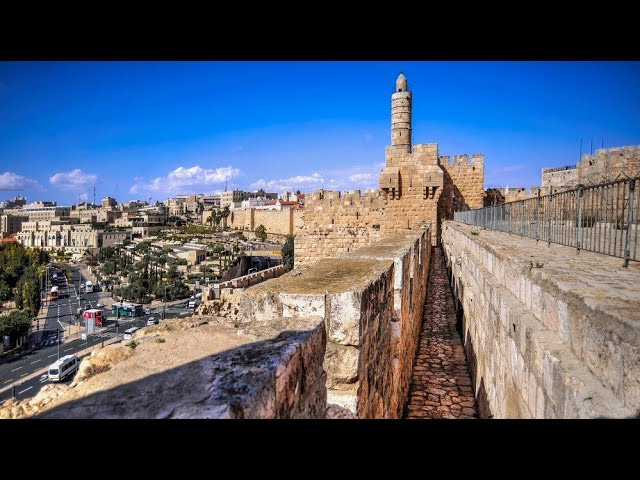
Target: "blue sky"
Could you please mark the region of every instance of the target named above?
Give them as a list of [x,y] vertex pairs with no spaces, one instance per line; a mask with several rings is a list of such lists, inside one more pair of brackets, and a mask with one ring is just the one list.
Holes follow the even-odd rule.
[[485,153],[485,186],[539,186],[542,168],[575,164],[579,155],[579,140],[583,138],[583,153],[589,153],[591,138],[595,148],[640,144],[640,62],[349,62],[0,62],[0,199],[26,194],[29,201],[54,200],[66,205],[92,197],[95,184],[97,200],[109,194],[121,201],[140,199],[162,200],[174,194],[222,191],[225,185],[251,191],[263,186],[267,191],[374,188],[384,161],[384,147],[390,143],[390,95],[401,68],[413,93],[413,143],[438,143],[440,155]]

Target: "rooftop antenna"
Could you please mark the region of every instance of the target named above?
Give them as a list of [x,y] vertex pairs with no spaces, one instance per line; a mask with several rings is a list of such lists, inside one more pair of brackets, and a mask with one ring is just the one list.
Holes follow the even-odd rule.
[[94,183],[93,190],[93,205],[97,204],[96,203],[96,187]]
[[225,191],[229,190],[228,189],[228,175],[226,175],[225,178]]
[[591,141],[590,154],[593,155],[593,137],[591,137]]

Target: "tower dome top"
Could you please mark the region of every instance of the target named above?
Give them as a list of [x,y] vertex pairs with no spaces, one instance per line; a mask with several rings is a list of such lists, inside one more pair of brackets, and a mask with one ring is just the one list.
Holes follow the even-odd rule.
[[397,92],[401,92],[408,91],[408,83],[406,78],[402,72],[401,72],[396,81],[396,90]]

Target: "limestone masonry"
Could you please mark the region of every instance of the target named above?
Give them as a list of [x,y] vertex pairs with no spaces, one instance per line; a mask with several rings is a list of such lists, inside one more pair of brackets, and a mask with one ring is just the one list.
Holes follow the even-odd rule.
[[[503,233],[484,230],[450,221],[455,211],[480,208],[483,204],[527,197],[526,188],[494,189],[484,197],[484,155],[440,157],[437,144],[412,144],[412,95],[405,75],[399,75],[391,101],[391,140],[377,190],[342,192],[319,190],[306,197],[303,211],[233,210],[230,225],[252,231],[262,223],[273,236],[295,234],[295,269],[285,272],[282,265],[221,283],[207,291],[197,315],[136,331],[131,343],[109,345],[84,358],[72,385],[47,385],[32,399],[6,401],[0,409],[0,418],[374,418],[582,418],[639,416],[640,412],[640,262],[623,269],[618,258]],[[543,186],[534,193],[640,173],[640,146],[597,151],[574,166],[543,170]],[[4,218],[7,230],[17,227]]]
[[320,317],[325,322],[327,333],[326,353],[324,363],[327,376],[327,402],[336,411],[362,418],[399,418],[407,398],[429,274],[430,248],[430,230],[414,231],[405,229],[395,232],[372,244],[334,258],[324,258],[312,265],[300,267],[278,278],[244,290],[238,299],[238,311],[236,317],[229,316],[225,320],[243,328],[263,324],[269,324],[278,318],[296,317],[300,319]]
[[406,77],[400,73],[391,101],[391,132],[392,144],[386,148],[386,165],[379,177],[379,189],[365,191],[363,196],[359,190],[344,193],[331,191],[318,190],[308,198],[304,213],[304,222],[298,229],[295,241],[296,265],[311,263],[323,257],[333,257],[383,237],[386,233],[401,229],[420,229],[430,224],[432,228],[432,241],[435,245],[439,239],[441,219],[452,219],[455,210],[483,207],[484,187],[484,155],[473,154],[470,161],[468,155],[456,155],[452,163],[449,157],[440,157],[437,144],[412,144],[412,97]]
[[541,187],[531,187],[530,192],[524,187],[490,188],[486,190],[484,202],[485,206],[522,200],[540,195],[547,195],[573,189],[581,185],[587,186],[627,178],[634,178],[640,176],[640,146],[626,146],[599,149],[592,155],[585,154],[576,165],[568,165],[560,167],[542,169],[542,180]]
[[640,264],[623,270],[616,258],[584,251],[577,255],[574,248],[558,245],[544,246],[532,239],[483,230],[478,233],[472,227],[447,221],[442,240],[455,291],[463,316],[463,335],[481,416],[499,418],[571,418],[630,417],[639,414],[640,405]]

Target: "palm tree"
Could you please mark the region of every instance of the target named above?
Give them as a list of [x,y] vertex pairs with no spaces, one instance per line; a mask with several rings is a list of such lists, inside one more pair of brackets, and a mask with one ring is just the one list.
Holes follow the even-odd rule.
[[230,213],[230,209],[228,205],[221,210],[219,214],[221,219],[223,218],[225,219],[229,217]]

